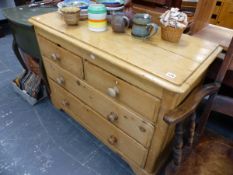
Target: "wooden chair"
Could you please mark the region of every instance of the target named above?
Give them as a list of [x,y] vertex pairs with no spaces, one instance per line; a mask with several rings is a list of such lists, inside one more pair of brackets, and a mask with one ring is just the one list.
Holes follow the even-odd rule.
[[[233,36],[233,31],[232,29],[228,29],[223,27],[210,24],[209,23],[213,10],[214,9],[216,4],[216,0],[208,1],[210,0],[199,0],[191,27],[189,32],[192,36],[208,40],[219,44],[223,47],[225,51],[227,51],[231,41],[231,39]],[[222,95],[218,94],[213,103],[212,109],[217,112],[224,113],[225,115],[232,116],[233,118],[233,109],[230,107],[233,106],[233,98],[228,95]],[[223,85],[224,85],[233,89],[233,62],[232,60],[228,68],[228,71],[225,77],[224,76]],[[207,77],[211,78],[215,78],[217,70],[220,68],[221,63],[224,59],[220,57],[215,62],[211,68]],[[220,105],[223,104],[225,105]]]
[[[181,165],[186,162],[187,158],[190,153],[198,146],[198,142],[203,132],[214,102],[215,97],[218,92],[224,77],[231,62],[233,58],[233,39],[232,39],[226,55],[215,80],[213,83],[207,84],[196,88],[180,106],[166,114],[164,117],[164,121],[169,125],[175,125],[175,134],[173,150],[173,156],[172,160],[169,164],[166,169],[166,174],[182,174],[182,172],[185,172],[184,167]],[[205,107],[202,113],[198,122],[196,122],[197,112],[196,114],[197,108],[203,99],[208,97]],[[232,143],[231,159],[233,163],[233,145]],[[178,170],[182,167],[182,171]],[[193,167],[189,167],[190,169],[195,168]],[[197,172],[192,174],[198,174]]]
[[195,13],[193,18],[190,24],[188,32],[192,36],[204,39],[220,44],[224,49],[226,51],[230,43],[233,36],[233,30],[223,27],[215,25],[209,24],[209,22],[213,13],[217,0],[198,0]]
[[194,34],[200,31],[207,26],[208,26],[209,22],[210,19],[215,7],[217,0],[210,0],[212,1],[206,0],[199,0],[197,4],[196,10],[194,16],[192,24],[190,31],[191,34]]

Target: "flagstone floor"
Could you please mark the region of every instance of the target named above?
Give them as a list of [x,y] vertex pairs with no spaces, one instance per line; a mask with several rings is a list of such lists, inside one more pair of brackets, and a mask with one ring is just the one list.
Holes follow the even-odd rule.
[[54,108],[50,101],[47,99],[32,107],[14,92],[10,84],[11,80],[15,78],[18,73],[22,72],[22,68],[16,58],[11,48],[12,36],[9,34],[0,39],[0,175],[87,175],[133,175],[132,171],[126,163],[114,153],[105,146],[91,134],[66,114]]

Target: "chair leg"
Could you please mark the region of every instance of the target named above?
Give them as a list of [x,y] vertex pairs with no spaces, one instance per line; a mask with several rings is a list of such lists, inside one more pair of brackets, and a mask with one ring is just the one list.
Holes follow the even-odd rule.
[[188,120],[189,124],[188,122],[187,138],[185,138],[186,140],[186,144],[184,144],[183,149],[183,154],[182,152],[183,156],[182,154],[183,158],[182,161],[185,161],[186,158],[189,157],[190,154],[192,150],[193,146],[195,146],[194,144],[196,140],[195,139],[196,123],[196,113],[194,112],[195,113],[191,114],[189,119]]
[[190,118],[190,126],[188,140],[188,147],[192,148],[191,147],[193,146],[194,138],[196,123],[195,124],[196,117],[196,113],[193,113]]
[[174,175],[177,171],[179,168],[182,161],[183,144],[183,123],[179,123],[176,125],[175,132],[175,137],[173,149],[173,158],[171,162],[170,162],[166,168],[165,173],[167,175]]
[[214,99],[216,95],[217,94],[212,94],[214,95],[211,95],[207,101],[207,104],[205,108],[203,113],[202,114],[200,118],[200,121],[199,121],[196,133],[197,133],[197,138],[195,139],[199,140],[199,139],[203,133],[208,120],[210,114],[212,109],[212,105],[214,101]]

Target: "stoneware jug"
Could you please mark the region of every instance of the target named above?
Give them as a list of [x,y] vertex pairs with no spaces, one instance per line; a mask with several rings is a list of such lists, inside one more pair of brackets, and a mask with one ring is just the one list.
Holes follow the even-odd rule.
[[133,24],[131,34],[136,37],[144,38],[148,38],[152,36],[156,33],[157,33],[158,29],[158,25],[154,23],[151,23],[151,16],[149,14],[143,13],[139,13],[135,15],[133,19]]
[[111,20],[112,30],[117,33],[124,33],[125,31],[129,26],[130,22],[128,17],[123,14],[125,13],[118,13],[113,15]]

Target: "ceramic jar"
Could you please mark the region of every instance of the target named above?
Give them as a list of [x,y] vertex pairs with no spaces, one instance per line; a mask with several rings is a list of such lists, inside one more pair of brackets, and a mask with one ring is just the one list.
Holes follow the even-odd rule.
[[129,27],[130,21],[128,17],[123,14],[125,13],[117,13],[119,14],[115,14],[113,15],[111,20],[112,30],[117,33],[124,33],[127,28]]
[[136,14],[133,19],[133,24],[131,34],[134,36],[142,38],[148,38],[154,35],[158,30],[158,25],[154,23],[151,23],[151,16],[148,14],[142,13],[138,13],[140,14]]
[[105,31],[107,28],[107,22],[106,18],[107,16],[107,12],[106,7],[102,4],[91,4],[88,8],[88,26],[89,30],[97,32]]

